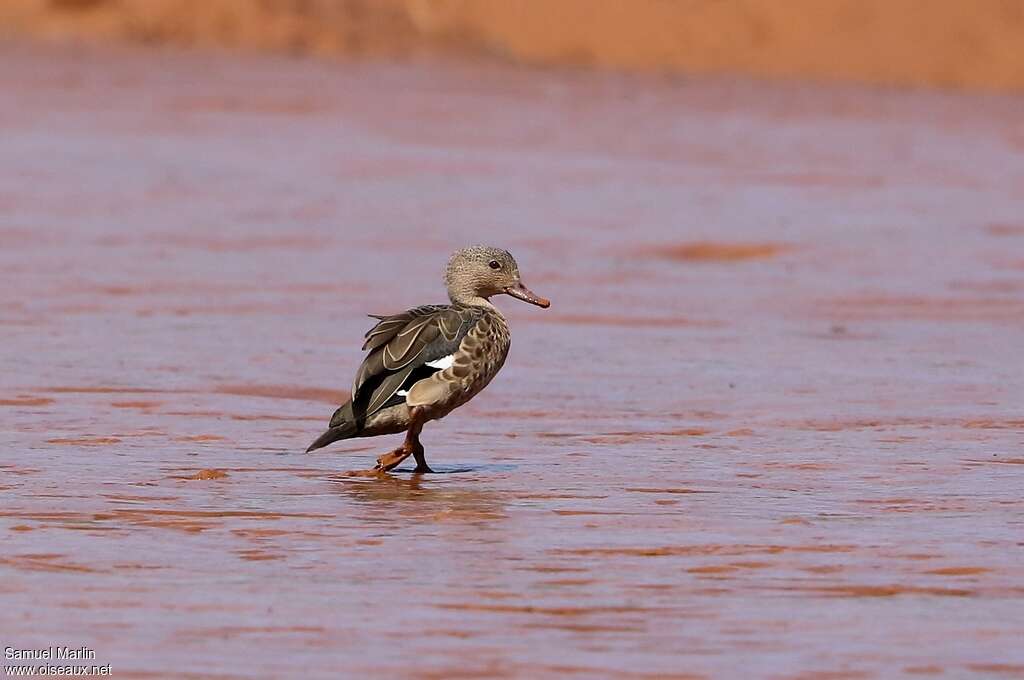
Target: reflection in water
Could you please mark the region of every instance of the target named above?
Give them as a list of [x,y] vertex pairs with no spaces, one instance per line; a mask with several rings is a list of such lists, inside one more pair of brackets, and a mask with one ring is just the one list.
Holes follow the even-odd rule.
[[388,474],[372,477],[350,477],[342,475],[330,477],[331,483],[336,492],[355,502],[364,511],[362,517],[371,522],[402,523],[412,519],[463,522],[494,521],[506,518],[505,505],[500,494],[481,486],[478,479],[470,478],[457,480],[440,478],[440,473],[432,475],[413,474],[409,476]]

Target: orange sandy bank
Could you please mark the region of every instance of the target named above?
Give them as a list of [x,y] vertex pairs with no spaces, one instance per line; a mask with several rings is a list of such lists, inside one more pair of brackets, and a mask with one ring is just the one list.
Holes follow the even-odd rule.
[[793,76],[895,84],[1016,89],[1024,88],[1024,4],[1011,0],[734,0],[730,2],[642,0],[315,0],[305,2],[234,0],[6,0],[0,7],[0,31],[56,39],[78,38],[211,45],[330,54],[376,54],[403,55],[426,52],[462,52],[488,54],[528,63],[589,65],[598,67],[706,73],[723,72],[770,76]]

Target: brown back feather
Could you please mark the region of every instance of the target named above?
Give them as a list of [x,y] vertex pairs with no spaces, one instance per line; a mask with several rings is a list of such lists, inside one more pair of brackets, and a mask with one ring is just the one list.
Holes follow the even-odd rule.
[[[366,333],[363,349],[369,352],[356,374],[352,391],[352,402],[356,418],[361,419],[373,413],[394,396],[413,370],[422,364],[455,351],[461,338],[480,317],[482,310],[460,305],[426,305],[391,316],[374,316],[379,322]],[[444,352],[436,356],[424,357],[424,352],[431,353]],[[367,395],[365,388],[371,389]]]

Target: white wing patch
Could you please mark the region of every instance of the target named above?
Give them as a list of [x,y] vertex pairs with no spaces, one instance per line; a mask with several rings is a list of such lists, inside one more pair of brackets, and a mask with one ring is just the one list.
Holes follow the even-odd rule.
[[454,353],[430,362],[426,362],[424,365],[441,370],[447,369],[453,365],[454,359]]
[[[454,354],[451,354],[430,362],[426,362],[425,365],[426,366],[440,370],[443,370],[453,365],[454,361]],[[407,389],[400,389],[394,394],[401,397],[407,397],[409,390]]]

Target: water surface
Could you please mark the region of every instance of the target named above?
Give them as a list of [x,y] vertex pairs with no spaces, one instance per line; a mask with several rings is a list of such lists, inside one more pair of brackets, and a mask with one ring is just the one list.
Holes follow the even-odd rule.
[[[1024,676],[1024,499],[1024,193],[1024,103],[1021,99],[531,71],[437,63],[398,65],[89,50],[45,52],[7,46],[0,60],[0,342],[0,643],[14,646],[87,645],[121,677],[681,677],[855,678]],[[518,257],[527,285],[554,301],[550,311],[500,299],[513,327],[513,348],[503,373],[478,399],[423,433],[434,475],[347,480],[338,473],[370,464],[397,439],[359,440],[303,455],[352,380],[369,314],[444,300],[439,273],[450,250],[475,241],[505,245]]]

